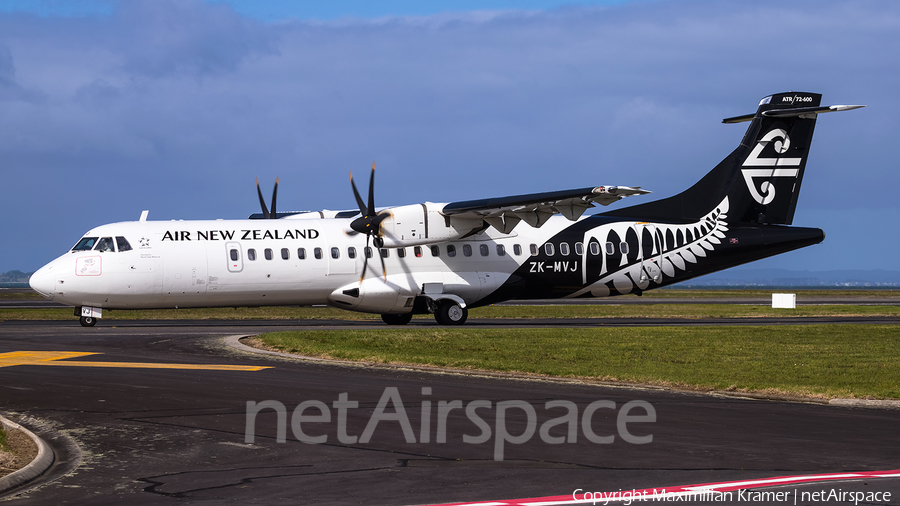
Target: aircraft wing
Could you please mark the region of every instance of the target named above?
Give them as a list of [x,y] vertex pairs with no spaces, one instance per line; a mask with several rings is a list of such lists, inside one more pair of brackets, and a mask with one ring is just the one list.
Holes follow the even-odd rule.
[[519,221],[524,221],[533,227],[540,227],[554,214],[558,213],[573,221],[578,219],[584,212],[595,204],[608,205],[627,196],[647,194],[651,192],[638,187],[616,186],[600,186],[587,188],[465,201],[446,204],[441,211],[443,215],[484,219],[488,224],[504,233],[510,233]]

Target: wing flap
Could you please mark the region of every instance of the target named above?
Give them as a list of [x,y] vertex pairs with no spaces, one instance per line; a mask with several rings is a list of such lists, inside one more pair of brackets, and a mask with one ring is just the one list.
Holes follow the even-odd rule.
[[602,186],[596,187],[493,198],[455,202],[444,205],[441,212],[444,216],[473,218],[482,218],[491,226],[504,233],[510,233],[521,220],[533,227],[540,227],[553,215],[558,213],[573,221],[577,220],[587,209],[592,208],[595,204],[608,205],[628,196],[651,193],[638,187],[616,186]]

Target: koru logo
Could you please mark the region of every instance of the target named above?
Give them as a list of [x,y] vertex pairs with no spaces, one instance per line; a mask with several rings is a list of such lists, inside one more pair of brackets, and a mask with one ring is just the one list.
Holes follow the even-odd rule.
[[[761,158],[760,156],[765,147],[771,142],[776,153],[780,155],[786,153],[790,146],[790,139],[786,131],[782,129],[774,129],[765,134],[759,141],[743,164],[743,167],[762,167],[760,168],[743,168],[742,172],[749,191],[757,202],[763,205],[771,203],[775,197],[775,187],[768,181],[774,177],[794,177],[798,176],[802,158]],[[758,189],[754,178],[765,178]],[[797,167],[795,168],[781,168],[783,167]]]

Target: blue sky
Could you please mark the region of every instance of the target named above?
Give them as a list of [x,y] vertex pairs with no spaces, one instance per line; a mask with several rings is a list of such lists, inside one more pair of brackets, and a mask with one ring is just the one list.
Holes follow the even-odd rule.
[[900,81],[900,3],[889,1],[716,2],[707,0],[615,2],[273,2],[179,0],[77,1],[0,2],[0,164],[4,178],[1,270],[33,270],[70,248],[86,230],[103,223],[136,220],[144,208],[156,220],[242,218],[258,210],[253,179],[258,176],[267,194],[276,176],[281,178],[279,209],[353,209],[347,171],[365,175],[373,160],[378,161],[378,205],[441,202],[600,185],[639,185],[655,191],[643,201],[672,195],[692,184],[739,144],[746,125],[722,125],[722,118],[753,112],[761,96],[788,90],[821,92],[827,104],[869,104],[868,109],[824,115],[819,120],[794,224],[824,228],[826,243],[750,265],[791,269],[897,269],[899,207],[894,143],[900,119],[896,94]]

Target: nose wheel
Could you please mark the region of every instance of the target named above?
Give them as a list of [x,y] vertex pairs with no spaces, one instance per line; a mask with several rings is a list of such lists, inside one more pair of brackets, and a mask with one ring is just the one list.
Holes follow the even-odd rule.
[[80,318],[80,322],[81,326],[86,327],[91,327],[95,325],[97,321],[97,319],[93,317],[89,317],[83,316],[81,317]]

